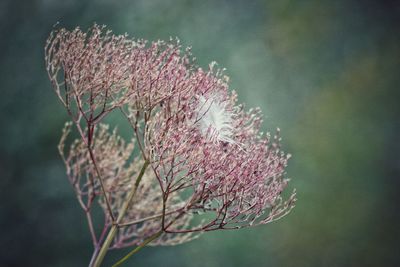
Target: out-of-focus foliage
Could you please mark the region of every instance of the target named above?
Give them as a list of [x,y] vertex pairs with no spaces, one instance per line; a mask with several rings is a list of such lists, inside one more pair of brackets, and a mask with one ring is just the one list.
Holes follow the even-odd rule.
[[[106,24],[117,33],[127,32],[132,36],[153,40],[178,36],[186,46],[191,44],[199,65],[205,67],[212,59],[228,69],[232,88],[238,90],[239,100],[251,106],[260,106],[265,113],[264,129],[273,131],[277,127],[281,127],[286,151],[294,154],[289,164],[288,176],[293,178],[292,186],[297,188],[299,202],[292,213],[277,223],[246,230],[209,233],[190,243],[178,247],[146,248],[129,262],[135,266],[397,266],[400,261],[398,247],[400,215],[398,211],[400,178],[399,136],[400,62],[400,5],[395,1],[289,1],[190,1],[178,0],[98,1],[6,0],[0,2],[0,91],[0,191],[1,205],[0,222],[2,226],[0,260],[0,266],[86,266],[92,252],[91,243],[84,216],[74,196],[56,147],[66,115],[51,88],[44,67],[43,46],[53,24],[60,20],[62,26],[72,28],[78,25],[85,29],[94,23]],[[110,252],[106,260],[106,266],[123,254]],[[130,129],[119,129],[128,137]]]

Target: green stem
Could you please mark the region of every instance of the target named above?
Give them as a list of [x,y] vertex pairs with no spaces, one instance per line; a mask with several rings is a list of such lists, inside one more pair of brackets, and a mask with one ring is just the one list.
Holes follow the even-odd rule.
[[163,231],[161,230],[159,231],[145,240],[145,241],[130,252],[120,260],[111,267],[117,267],[121,265],[123,263],[134,254],[136,253],[143,248],[148,244],[159,237],[162,233]]
[[112,226],[108,234],[106,239],[103,244],[92,266],[93,267],[100,267],[101,264],[116,234],[118,229],[118,225],[122,222],[122,220],[132,201],[137,190],[139,184],[145,172],[145,171],[149,164],[149,161],[146,160],[137,178],[134,185],[122,207],[118,215],[117,221]]

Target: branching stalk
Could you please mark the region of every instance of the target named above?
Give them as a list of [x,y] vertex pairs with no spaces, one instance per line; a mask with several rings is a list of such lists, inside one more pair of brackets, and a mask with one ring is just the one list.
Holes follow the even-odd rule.
[[119,225],[124,217],[126,212],[128,209],[134,197],[138,187],[147,167],[148,167],[149,163],[150,162],[146,160],[138,176],[132,189],[126,199],[118,215],[117,221],[112,226],[96,258],[96,259],[91,266],[92,267],[100,267],[103,260],[117,232]]
[[103,181],[101,174],[99,170],[91,147],[90,146],[90,142],[88,145],[88,148],[91,160],[93,164],[100,183],[101,189],[104,195],[105,200],[109,214],[113,222],[115,222],[115,217],[112,211],[111,205],[110,204],[108,198]]
[[133,255],[143,248],[148,244],[159,237],[161,235],[163,231],[161,230],[148,238],[141,244],[134,249],[112,266],[113,267],[117,267],[119,266],[127,260]]

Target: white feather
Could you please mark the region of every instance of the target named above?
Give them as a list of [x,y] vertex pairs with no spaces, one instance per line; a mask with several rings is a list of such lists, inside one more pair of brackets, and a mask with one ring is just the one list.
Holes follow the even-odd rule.
[[221,141],[230,143],[234,143],[233,137],[233,133],[232,118],[233,114],[227,109],[226,104],[222,102],[218,96],[212,96],[207,99],[203,96],[200,96],[199,99],[197,112],[198,116],[199,127],[202,133],[213,141],[216,142]]

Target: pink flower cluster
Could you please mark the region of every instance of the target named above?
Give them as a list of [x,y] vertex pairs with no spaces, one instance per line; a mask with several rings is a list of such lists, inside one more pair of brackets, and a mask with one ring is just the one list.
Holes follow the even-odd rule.
[[[259,109],[246,110],[244,106],[237,103],[236,93],[229,91],[227,75],[212,62],[206,71],[195,65],[189,49],[183,50],[178,41],[148,43],[143,40],[131,40],[127,35],[116,36],[102,26],[94,25],[86,34],[78,28],[72,31],[63,29],[53,32],[49,38],[45,49],[47,69],[55,91],[67,110],[80,135],[66,154],[64,146],[69,130],[64,132],[60,147],[71,183],[87,216],[95,246],[101,245],[108,230],[118,226],[118,233],[112,236],[114,248],[140,244],[144,240],[158,232],[163,233],[151,244],[178,244],[189,240],[197,233],[221,229],[235,229],[271,222],[287,214],[295,206],[295,192],[289,193],[286,199],[281,196],[288,183],[284,176],[289,156],[280,149],[279,130],[275,136],[261,133],[262,115]],[[104,120],[110,112],[119,113],[132,128],[134,138],[126,143],[115,132],[110,132]],[[92,208],[96,199],[105,212],[104,230],[99,236],[95,233],[91,216]]]
[[193,72],[191,78],[192,82],[191,91],[183,97],[169,98],[164,106],[158,108],[149,122],[145,137],[146,152],[149,156],[155,174],[160,184],[160,188],[166,197],[172,192],[180,191],[189,192],[184,205],[176,217],[189,213],[209,213],[212,219],[186,229],[166,229],[166,232],[175,233],[199,232],[220,229],[235,229],[257,224],[264,224],[280,218],[289,212],[295,201],[294,193],[284,202],[280,196],[289,181],[283,177],[289,156],[280,151],[278,136],[264,135],[260,133],[261,115],[259,108],[245,111],[243,105],[237,105],[236,93],[229,93],[225,77],[218,71],[213,71],[213,63],[207,73],[199,69]]

